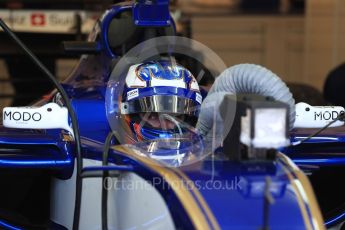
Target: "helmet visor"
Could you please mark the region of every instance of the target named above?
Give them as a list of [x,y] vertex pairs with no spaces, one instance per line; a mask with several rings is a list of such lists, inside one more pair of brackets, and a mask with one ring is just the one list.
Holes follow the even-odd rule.
[[159,113],[179,114],[194,115],[198,115],[200,105],[194,101],[190,99],[177,96],[155,95],[153,96],[140,98],[138,99],[122,103],[121,108],[121,113],[123,114],[144,113],[150,112]]

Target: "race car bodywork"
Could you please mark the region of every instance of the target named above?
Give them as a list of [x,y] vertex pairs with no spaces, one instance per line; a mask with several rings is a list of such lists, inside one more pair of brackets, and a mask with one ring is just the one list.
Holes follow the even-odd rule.
[[[324,222],[311,186],[306,176],[285,154],[279,153],[274,161],[237,162],[211,155],[193,163],[179,167],[168,167],[147,156],[149,151],[139,143],[129,145],[115,145],[110,148],[108,167],[117,172],[111,181],[108,197],[108,228],[113,229],[148,229],[226,229],[231,228],[268,229],[277,229],[283,227],[289,229],[324,229]],[[111,129],[107,118],[106,97],[107,84],[110,76],[119,74],[111,70],[118,57],[109,41],[109,27],[113,19],[118,17],[122,12],[133,12],[137,26],[164,26],[173,25],[172,19],[166,15],[168,1],[162,1],[154,9],[149,6],[129,3],[113,6],[103,15],[89,38],[89,42],[96,42],[94,54],[82,56],[78,65],[72,75],[62,84],[71,99],[79,123],[84,163],[84,171],[91,171],[101,167],[105,140]],[[49,229],[72,229],[75,192],[75,154],[73,138],[65,131],[60,129],[46,130],[21,130],[2,127],[0,133],[0,168],[47,168],[53,177],[51,188]],[[80,223],[80,229],[97,229],[101,224],[101,194],[102,182],[101,178],[84,178]],[[326,162],[342,162],[342,158],[330,159],[327,154],[320,162],[315,162],[314,158],[301,157],[294,149],[283,150],[294,157],[297,163],[306,164],[322,164]],[[31,228],[5,219],[0,221],[0,227],[10,229]],[[158,13],[155,17],[143,16],[138,8]],[[58,101],[56,92],[52,92],[48,101]],[[43,100],[35,105],[42,105],[48,102]]]
[[[344,191],[338,183],[344,175],[344,150],[343,146],[344,140],[344,126],[325,129],[323,132],[302,144],[285,149],[282,151],[287,155],[306,173],[308,174],[318,199],[319,204],[322,208],[323,215],[325,219],[326,226],[332,226],[343,222],[345,217],[344,200],[343,196]],[[296,129],[291,132],[291,141],[294,142],[301,140],[315,132],[316,129]]]

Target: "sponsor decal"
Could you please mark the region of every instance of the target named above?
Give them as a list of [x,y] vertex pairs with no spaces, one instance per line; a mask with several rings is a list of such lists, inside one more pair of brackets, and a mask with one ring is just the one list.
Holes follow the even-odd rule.
[[127,93],[127,100],[130,100],[139,96],[139,94],[138,89],[133,89],[135,90],[132,90],[128,92]]
[[0,9],[0,17],[3,18],[10,28],[16,31],[22,32],[55,33],[75,33],[77,19],[76,15],[80,15],[81,19],[81,29],[82,33],[89,33],[92,29],[97,18],[98,18],[99,12],[87,11],[61,10],[4,10]]
[[[24,15],[11,13],[11,11],[7,10],[0,10],[0,18],[2,18],[8,25],[8,26],[12,27],[17,25],[22,26],[26,24],[26,17]],[[1,28],[0,30],[1,32]]]
[[31,25],[34,26],[45,26],[46,22],[46,18],[44,14],[42,13],[34,13],[32,14],[31,15]]
[[36,112],[32,113],[28,112],[16,111],[4,111],[3,116],[3,120],[12,120],[20,122],[36,121],[37,122],[41,120],[42,119],[42,115],[40,113]]
[[327,121],[335,120],[339,115],[340,114],[345,112],[343,111],[315,111],[314,114],[314,120],[317,121],[317,120],[322,121],[322,120]]
[[25,25],[25,21],[26,21],[24,16],[18,15],[19,16],[15,16],[11,18],[11,23],[17,25]]
[[58,13],[53,13],[49,15],[49,24],[52,26],[64,26],[71,27],[75,25],[75,15],[69,14],[71,15],[61,15]]

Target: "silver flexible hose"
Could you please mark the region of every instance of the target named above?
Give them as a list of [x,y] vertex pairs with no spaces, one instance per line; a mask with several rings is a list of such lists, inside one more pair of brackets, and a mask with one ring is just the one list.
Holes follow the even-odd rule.
[[227,94],[237,94],[241,93],[256,94],[263,96],[269,96],[274,98],[274,99],[288,104],[290,108],[290,128],[292,130],[295,119],[295,102],[289,89],[283,81],[275,74],[269,70],[261,66],[253,64],[240,64],[231,67],[222,72],[218,78],[216,79],[207,96],[202,104],[197,125],[197,129],[204,135],[208,133],[212,128],[214,122],[219,123],[220,115],[215,122],[213,112],[215,111],[219,111],[219,106],[223,98]]

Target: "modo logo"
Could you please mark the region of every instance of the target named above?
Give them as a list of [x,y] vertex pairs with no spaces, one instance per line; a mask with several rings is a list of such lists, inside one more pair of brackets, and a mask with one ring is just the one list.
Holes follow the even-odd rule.
[[4,111],[4,120],[9,119],[7,120],[24,121],[29,121],[31,120],[36,121],[40,121],[42,119],[42,115],[40,113],[36,112],[31,114],[32,113],[26,112],[21,112],[15,111],[17,112],[9,111],[10,112]]
[[331,120],[335,120],[339,115],[340,114],[344,113],[344,111],[339,112],[337,111],[327,111],[321,112],[321,111],[319,112],[314,112],[314,120],[327,120],[325,121]]

